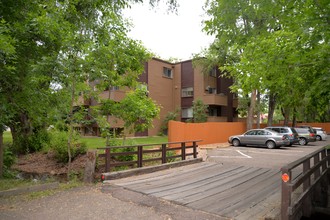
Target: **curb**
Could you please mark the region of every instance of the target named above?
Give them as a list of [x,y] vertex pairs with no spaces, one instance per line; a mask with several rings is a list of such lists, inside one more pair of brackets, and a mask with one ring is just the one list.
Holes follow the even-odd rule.
[[102,173],[102,179],[103,181],[116,179],[128,177],[135,175],[138,175],[145,174],[153,172],[182,166],[196,163],[203,162],[202,158],[195,158],[193,159],[192,159],[181,161],[170,163],[149,167],[136,168],[129,170],[114,172]]

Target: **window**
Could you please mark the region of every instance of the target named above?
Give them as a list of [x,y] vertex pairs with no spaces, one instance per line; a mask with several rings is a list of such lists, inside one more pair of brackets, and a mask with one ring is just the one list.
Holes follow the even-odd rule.
[[163,67],[163,76],[169,78],[173,78],[172,69],[165,67]]
[[216,94],[217,93],[217,89],[216,88],[208,87],[208,94]]
[[193,87],[189,87],[187,88],[183,88],[182,91],[182,97],[192,97],[193,95]]
[[211,106],[208,110],[208,115],[211,116],[218,116],[217,108],[211,108]]
[[182,111],[182,118],[193,118],[193,109],[191,108],[183,108]]
[[209,73],[210,76],[215,77],[216,77],[216,68],[212,68]]

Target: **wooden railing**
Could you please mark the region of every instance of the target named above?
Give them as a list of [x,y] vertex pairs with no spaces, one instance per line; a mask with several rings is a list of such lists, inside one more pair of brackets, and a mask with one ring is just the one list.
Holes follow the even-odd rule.
[[304,157],[281,168],[282,174],[282,190],[281,213],[281,220],[292,219],[299,219],[303,216],[310,217],[313,210],[313,199],[317,198],[320,199],[321,195],[321,181],[327,181],[327,175],[329,171],[330,159],[329,151],[326,148],[322,148]]
[[[163,164],[167,162],[172,159],[179,158],[185,161],[188,156],[193,156],[193,158],[197,158],[197,146],[198,148],[197,142],[200,142],[202,140],[194,140],[192,141],[170,142],[159,144],[146,144],[142,145],[122,146],[112,146],[101,148],[96,148],[99,150],[104,150],[104,153],[98,154],[98,156],[105,159],[105,172],[109,172],[112,168],[120,166],[136,165],[138,167],[143,167],[144,163],[150,162],[157,161]],[[137,155],[137,160],[129,161],[115,161],[111,158],[118,156],[129,156],[131,155]],[[111,152],[111,150],[120,148],[123,149],[134,149],[133,151],[123,152]],[[161,155],[158,157],[152,157],[144,158],[144,155],[148,154]],[[172,152],[171,151],[176,153],[168,156],[167,152]],[[156,149],[154,148],[150,149],[150,147],[155,146],[161,146]],[[192,152],[187,152],[187,149],[192,149]],[[149,149],[144,149],[148,147]]]

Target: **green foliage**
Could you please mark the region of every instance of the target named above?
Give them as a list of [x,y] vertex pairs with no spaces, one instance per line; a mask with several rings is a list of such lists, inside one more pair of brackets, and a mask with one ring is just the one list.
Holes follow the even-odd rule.
[[8,169],[15,163],[16,159],[16,158],[11,149],[8,145],[4,147],[3,157],[3,161],[4,169]]
[[142,88],[138,88],[129,92],[121,102],[117,103],[114,109],[114,115],[124,121],[124,127],[130,131],[128,132],[140,132],[144,131],[152,126],[153,119],[159,116],[160,108],[152,99],[147,96],[148,91]]
[[[113,156],[112,158],[118,161],[132,161],[136,158],[135,157],[134,155],[122,155],[118,156]],[[134,147],[125,147],[123,148],[115,148],[111,149],[112,154],[113,153],[128,152],[132,152],[137,149]],[[110,146],[122,146],[123,144],[123,142],[119,139],[115,139],[111,138],[109,144],[110,142]],[[129,139],[126,143],[126,145],[132,145],[132,141],[130,140]]]
[[[172,150],[171,151],[167,151],[166,153],[166,157],[169,157],[177,155],[176,154],[176,152]],[[176,158],[169,158],[171,159],[167,159],[168,164],[169,163],[174,162],[178,159]]]
[[[55,152],[55,156],[58,161],[64,163],[68,162],[68,138],[69,134],[67,132],[61,131],[52,131],[51,135],[50,148],[52,150]],[[79,135],[75,134],[72,141],[71,154],[73,160],[76,157],[80,154],[85,154],[87,151],[87,146],[84,142],[79,142]]]
[[231,89],[244,97],[257,90],[263,94],[276,97],[276,105],[286,110],[286,117],[290,111],[301,120],[327,120],[330,94],[328,77],[330,70],[328,63],[329,57],[329,44],[330,28],[327,16],[330,10],[330,1],[324,1],[250,1],[234,0],[230,1],[222,0],[209,0],[206,4],[206,10],[211,19],[205,21],[204,29],[207,33],[216,35],[216,41],[200,56],[207,57],[205,67],[216,64],[234,78],[235,85]]
[[168,124],[169,121],[174,120],[174,121],[177,120],[178,114],[179,116],[180,109],[177,109],[173,112],[168,112],[164,119],[160,128],[160,131],[161,135],[167,134]]
[[13,164],[15,163],[16,159],[16,157],[12,151],[11,146],[8,144],[7,143],[4,147],[3,156],[3,172],[2,177],[7,178],[12,178],[14,177],[16,173],[10,169]]
[[207,112],[208,105],[204,105],[203,101],[201,99],[197,99],[193,101],[193,122],[196,123],[206,122],[208,117]]

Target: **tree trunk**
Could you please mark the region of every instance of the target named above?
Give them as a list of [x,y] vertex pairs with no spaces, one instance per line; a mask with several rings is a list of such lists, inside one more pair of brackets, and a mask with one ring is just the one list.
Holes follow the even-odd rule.
[[260,128],[260,122],[261,124],[260,118],[261,114],[260,110],[261,106],[260,107],[261,102],[260,97],[260,93],[261,92],[257,91],[257,119],[256,124],[257,128]]
[[247,120],[247,130],[252,129],[253,127],[254,112],[256,103],[256,90],[253,90],[251,94],[250,104],[249,104]]
[[296,112],[297,114],[296,109],[295,107],[293,110],[293,116],[292,123],[292,127],[296,127],[297,122],[296,121]]
[[68,160],[68,161],[67,180],[69,181],[70,176],[71,168],[72,154],[71,156],[72,139],[74,130],[73,125],[73,117],[74,111],[73,113],[73,108],[75,97],[75,91],[76,81],[75,76],[73,76],[72,83],[71,97],[70,108],[69,125],[69,135],[67,144]]
[[4,154],[3,156],[4,151],[3,138],[3,127],[4,126],[0,125],[0,179],[3,175],[3,170],[4,172],[3,168],[4,166],[3,167],[3,162]]
[[32,134],[32,128],[31,123],[27,114],[25,113],[21,113],[15,116],[14,124],[13,122],[10,126],[9,124],[9,126],[11,130],[13,141],[13,148],[16,154],[17,153],[24,154],[29,152],[30,148],[29,143],[29,138]]
[[274,112],[275,112],[276,100],[276,96],[272,93],[270,93],[269,96],[268,111],[268,117],[267,126],[272,126],[273,122]]
[[285,108],[281,108],[282,114],[284,118],[284,122],[283,124],[284,126],[288,126],[289,124],[290,109],[287,107]]

